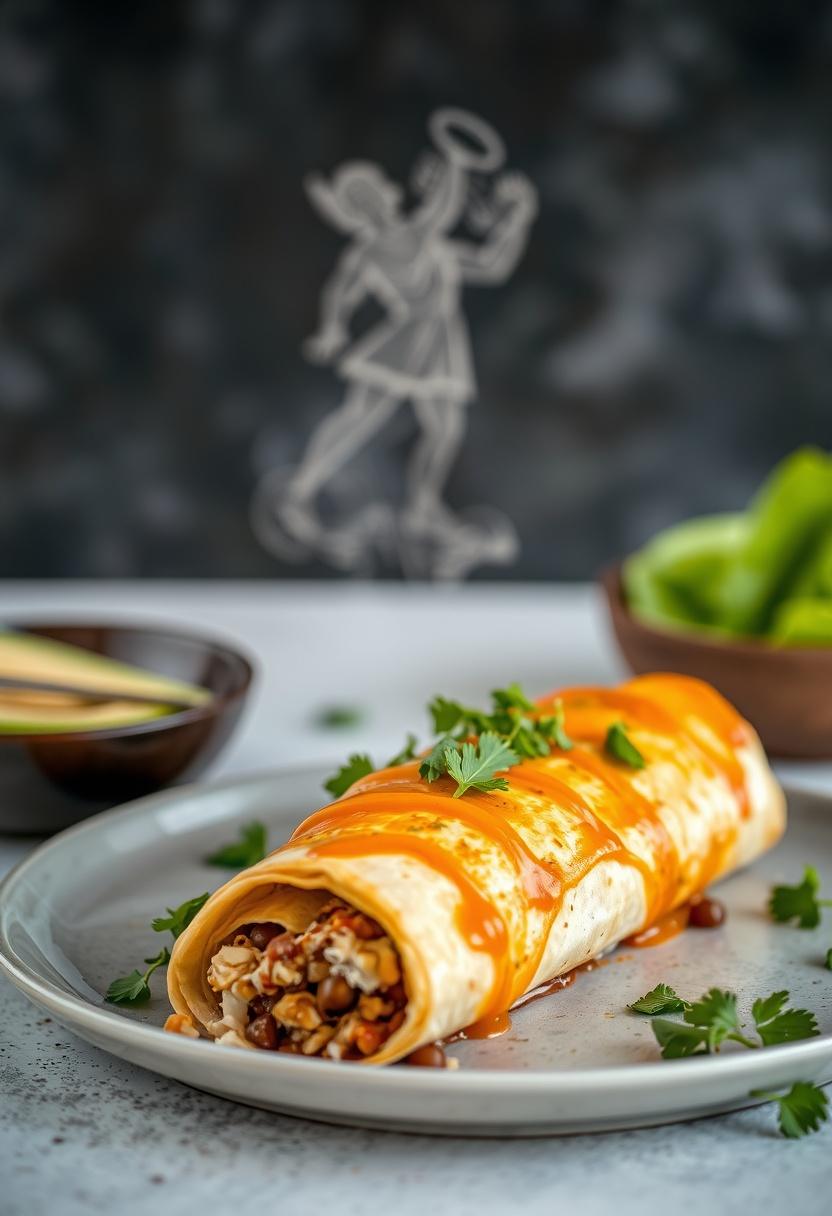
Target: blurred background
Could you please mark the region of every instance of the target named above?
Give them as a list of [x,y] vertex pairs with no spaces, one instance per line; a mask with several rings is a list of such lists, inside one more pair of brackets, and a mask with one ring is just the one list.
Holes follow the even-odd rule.
[[[508,166],[526,173],[539,191],[539,210],[518,268],[503,286],[464,292],[479,391],[446,495],[455,510],[485,502],[513,520],[521,546],[512,564],[475,569],[475,578],[580,579],[685,515],[740,507],[774,462],[802,442],[832,447],[832,5],[808,0],[523,0],[393,2],[384,0],[167,0],[127,6],[68,0],[8,0],[0,6],[0,548],[3,577],[343,577],[322,561],[288,564],[265,550],[251,528],[249,506],[260,476],[298,461],[311,432],[342,399],[343,385],[331,370],[305,361],[301,343],[317,328],[320,291],[345,244],[309,204],[302,179],[354,157],[375,161],[406,188],[436,106],[463,105],[490,121],[507,142]],[[406,402],[343,476],[395,501],[416,431]],[[377,561],[378,577],[402,577],[396,561]]]

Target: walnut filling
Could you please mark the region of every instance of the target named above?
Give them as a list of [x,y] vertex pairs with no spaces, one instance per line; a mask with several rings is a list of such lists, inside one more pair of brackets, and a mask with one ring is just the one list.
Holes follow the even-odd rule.
[[243,925],[228,944],[221,945],[212,958],[207,975],[210,986],[220,998],[221,1017],[207,1027],[219,1043],[347,1060],[373,1055],[404,1021],[406,1002],[399,957],[393,943],[376,921],[332,898],[302,933],[292,933],[273,923]]

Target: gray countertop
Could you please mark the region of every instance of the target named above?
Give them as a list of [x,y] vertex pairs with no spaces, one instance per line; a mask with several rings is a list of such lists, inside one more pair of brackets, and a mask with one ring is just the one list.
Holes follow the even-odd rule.
[[[319,1125],[242,1108],[140,1070],[78,1041],[0,980],[0,1171],[4,1190],[0,1211],[19,1214],[163,1211],[174,1215],[203,1209],[231,1192],[250,1204],[267,1199],[280,1214],[309,1213],[321,1202],[336,1203],[339,1216],[364,1213],[370,1203],[398,1212],[499,1213],[516,1209],[548,1216],[564,1201],[576,1213],[642,1213],[649,1208],[684,1211],[687,1216],[799,1207],[802,1216],[827,1210],[832,1166],[832,1125],[798,1143],[778,1137],[770,1107],[660,1129],[560,1139],[484,1141],[384,1134]],[[252,710],[215,774],[232,774],[294,760],[338,758],[350,749],[394,746],[429,695],[441,690],[477,697],[513,677],[537,692],[555,684],[616,678],[618,672],[594,599],[586,588],[482,586],[440,590],[338,585],[155,584],[6,585],[0,592],[0,619],[47,611],[84,614],[182,619],[236,637],[261,658],[262,674]],[[315,710],[334,702],[356,702],[367,708],[363,723],[345,732],[325,732],[314,725]],[[832,789],[830,766],[789,766],[788,779]],[[0,870],[24,855],[35,842],[0,838]]]

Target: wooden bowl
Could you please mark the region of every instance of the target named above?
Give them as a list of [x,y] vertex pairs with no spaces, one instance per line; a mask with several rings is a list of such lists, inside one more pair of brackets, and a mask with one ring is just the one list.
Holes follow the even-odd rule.
[[238,722],[254,673],[249,659],[227,645],[189,633],[155,627],[118,624],[65,624],[17,622],[12,627],[75,645],[129,664],[205,687],[215,694],[210,702],[143,723],[96,731],[45,733],[0,734],[0,832],[41,833],[57,831],[104,808],[197,777],[218,754]]
[[632,615],[625,600],[620,563],[603,571],[599,579],[606,595],[614,634],[625,660],[635,674],[662,671],[675,672],[701,678],[716,687],[755,727],[767,752],[774,757],[808,759],[832,758],[832,648],[775,647],[759,641],[718,640],[695,632],[666,631],[644,623]]

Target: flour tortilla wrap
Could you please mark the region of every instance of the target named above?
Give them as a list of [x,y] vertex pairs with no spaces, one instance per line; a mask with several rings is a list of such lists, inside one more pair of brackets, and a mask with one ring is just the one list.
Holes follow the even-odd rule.
[[[408,1000],[404,1022],[366,1063],[392,1063],[420,1047],[505,1011],[527,991],[580,965],[655,922],[720,877],[757,857],[779,839],[785,827],[785,802],[754,732],[710,686],[683,676],[645,676],[614,689],[570,689],[539,702],[544,711],[560,698],[573,747],[508,769],[509,791],[451,797],[456,786],[448,777],[429,784],[419,777],[417,761],[386,769],[357,783],[337,802],[310,817],[287,844],[220,887],[177,941],[168,972],[169,997],[177,1013],[189,1015],[205,1034],[219,1016],[217,998],[205,978],[215,949],[245,923],[271,921],[300,933],[332,894],[378,921],[399,951]],[[604,744],[609,725],[620,721],[646,763],[637,769],[610,755]]]

